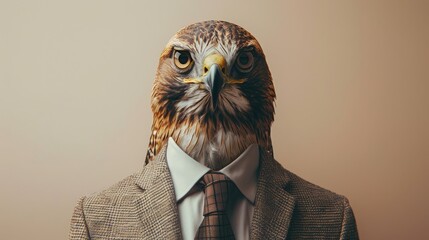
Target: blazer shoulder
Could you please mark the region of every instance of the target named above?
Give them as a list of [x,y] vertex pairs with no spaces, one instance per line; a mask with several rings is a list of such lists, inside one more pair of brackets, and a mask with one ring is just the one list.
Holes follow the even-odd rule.
[[306,180],[292,172],[284,168],[284,172],[290,179],[286,188],[287,191],[294,196],[296,200],[300,201],[304,201],[310,204],[317,205],[324,205],[337,206],[342,208],[346,202],[348,202],[347,198],[344,196],[322,187]]
[[[143,176],[143,170],[128,176],[109,187],[101,191],[81,198],[75,208],[71,224],[70,239],[89,239],[89,237],[99,239],[107,239],[113,232],[117,232],[134,234],[139,231],[137,224],[134,220],[138,218],[138,209],[136,204],[144,191],[141,187],[137,184],[139,177]],[[130,239],[127,236],[122,239]],[[123,231],[124,228],[128,231]]]
[[137,172],[132,174],[119,181],[107,188],[101,191],[93,193],[89,195],[84,197],[83,206],[84,210],[90,209],[94,206],[107,205],[115,205],[124,199],[131,198],[142,192],[142,191],[136,183],[136,180],[141,172]]
[[[327,238],[330,233],[335,233],[335,238],[344,239],[359,239],[357,231],[356,223],[353,212],[348,200],[345,196],[338,194],[308,181],[283,168],[283,172],[287,176],[289,180],[285,188],[295,199],[295,205],[293,221],[292,220],[290,235],[291,239],[298,238],[299,234],[312,236],[317,233],[323,235]],[[313,230],[310,232],[305,232],[309,229]]]
[[128,176],[109,187],[103,190],[84,197],[82,202],[83,210],[90,210],[102,206],[114,206],[118,207],[125,204],[129,204],[144,191],[144,184],[150,184],[154,178],[156,174],[155,163],[150,163],[143,166],[141,170],[134,173]]

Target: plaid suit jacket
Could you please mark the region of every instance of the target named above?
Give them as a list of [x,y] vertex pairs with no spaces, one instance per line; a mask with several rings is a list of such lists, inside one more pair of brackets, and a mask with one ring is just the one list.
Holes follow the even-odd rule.
[[[166,147],[158,155],[155,160],[144,166],[142,171],[128,177],[106,190],[91,196],[81,198],[75,209],[71,220],[70,239],[182,239],[178,214],[178,210],[175,199],[172,179],[166,161]],[[255,203],[254,215],[251,224],[250,235],[251,239],[359,239],[354,216],[348,201],[344,196],[338,195],[306,181],[286,170],[265,151],[261,149],[260,166]]]

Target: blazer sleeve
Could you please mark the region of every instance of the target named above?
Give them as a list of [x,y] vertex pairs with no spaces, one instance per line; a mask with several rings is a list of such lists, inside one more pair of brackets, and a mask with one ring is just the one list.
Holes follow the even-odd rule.
[[69,239],[71,240],[75,240],[90,239],[89,232],[86,223],[83,208],[83,204],[86,197],[82,197],[77,204],[74,210],[73,217],[72,215],[70,230]]
[[340,240],[357,240],[359,239],[355,218],[352,209],[347,198],[344,198],[344,202],[343,207],[344,205],[343,214],[343,218],[340,237]]

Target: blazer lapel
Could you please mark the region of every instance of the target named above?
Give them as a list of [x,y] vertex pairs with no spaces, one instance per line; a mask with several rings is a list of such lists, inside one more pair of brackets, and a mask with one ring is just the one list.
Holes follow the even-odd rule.
[[141,195],[137,198],[136,203],[138,209],[137,211],[143,225],[142,232],[142,237],[150,239],[182,239],[182,234],[181,232],[177,206],[174,193],[174,189],[172,179],[166,161],[166,148],[164,147],[154,161],[145,166],[142,172],[137,176],[136,183],[139,186],[144,190]]
[[295,204],[295,200],[285,189],[288,182],[289,178],[283,170],[283,167],[272,158],[271,155],[261,148],[261,154],[260,171],[258,181],[257,191],[255,201],[255,208],[250,231],[250,239],[286,239]]

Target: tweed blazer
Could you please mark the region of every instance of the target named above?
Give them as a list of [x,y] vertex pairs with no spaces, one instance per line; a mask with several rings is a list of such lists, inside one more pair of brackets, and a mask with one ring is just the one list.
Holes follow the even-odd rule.
[[[172,179],[166,162],[166,147],[155,158],[155,160],[143,167],[142,171],[128,177],[111,187],[97,194],[87,197],[82,197],[75,208],[71,221],[70,239],[178,239],[182,238]],[[250,229],[250,239],[359,239],[354,216],[348,201],[344,196],[338,195],[306,181],[286,170],[265,151],[261,149],[260,164],[254,213]]]

